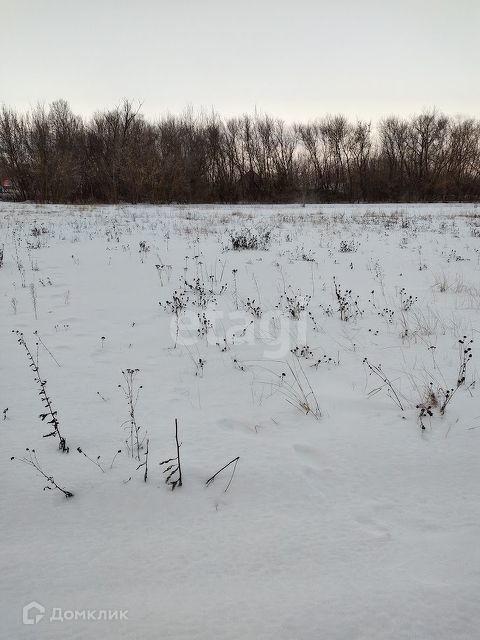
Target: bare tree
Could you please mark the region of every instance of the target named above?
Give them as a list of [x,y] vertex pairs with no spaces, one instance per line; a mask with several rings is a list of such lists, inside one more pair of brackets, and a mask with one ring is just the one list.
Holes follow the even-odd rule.
[[407,200],[480,199],[480,124],[477,120],[449,118],[435,111],[427,111],[408,119],[390,117],[381,121],[375,130],[368,122],[349,122],[342,114],[292,126],[270,116],[257,113],[225,120],[215,113],[194,113],[191,109],[178,116],[168,115],[155,122],[148,122],[140,112],[140,106],[126,99],[115,108],[97,113],[87,120],[76,116],[65,101],[59,100],[47,107],[40,105],[24,115],[6,107],[0,109],[0,171],[13,181],[16,197],[44,202],[226,202],[249,201],[253,202]]

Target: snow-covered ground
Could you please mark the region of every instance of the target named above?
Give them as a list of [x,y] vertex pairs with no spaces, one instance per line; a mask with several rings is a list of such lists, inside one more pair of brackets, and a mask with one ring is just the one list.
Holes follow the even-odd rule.
[[[2,456],[0,467],[0,595],[2,639],[81,639],[363,639],[474,640],[480,629],[480,414],[477,346],[480,329],[480,209],[473,205],[77,207],[1,204],[0,209],[0,247],[5,246],[0,278],[0,413]],[[22,332],[50,399],[69,453],[58,451],[59,436],[41,437],[56,428],[44,406],[21,336],[11,330]],[[178,422],[182,483],[173,490],[163,481],[176,466],[175,418]],[[132,369],[138,449],[125,394],[127,369]],[[259,239],[266,246],[249,250],[232,250],[232,240]],[[206,479],[239,455],[211,484]],[[26,463],[33,455],[47,478]],[[52,477],[59,488],[74,493],[69,499],[48,480]],[[148,478],[144,483],[145,457],[148,438]]]

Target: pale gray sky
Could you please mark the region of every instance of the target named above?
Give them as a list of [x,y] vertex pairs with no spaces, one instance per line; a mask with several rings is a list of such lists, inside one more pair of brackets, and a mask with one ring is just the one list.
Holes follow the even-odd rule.
[[405,116],[433,106],[449,114],[480,115],[480,0],[28,0],[0,0],[0,102],[23,110],[61,97],[67,99],[75,112],[87,115],[98,109],[114,106],[125,96],[143,102],[143,111],[149,118],[167,112],[180,113],[186,106],[216,110],[226,116],[256,109],[288,120],[307,120],[328,113],[341,112],[352,118],[375,119],[393,113]]

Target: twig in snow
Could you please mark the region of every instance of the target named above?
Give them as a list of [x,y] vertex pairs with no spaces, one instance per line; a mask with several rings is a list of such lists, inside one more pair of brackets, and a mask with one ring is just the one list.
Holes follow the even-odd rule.
[[47,347],[38,333],[37,329],[34,333],[38,339],[40,343],[44,348],[53,360],[57,365],[59,367],[61,367],[60,363],[57,360],[52,353]]
[[233,470],[228,483],[224,491],[226,493],[233,479],[235,472],[237,464],[241,456],[237,456],[237,457],[233,459],[225,465],[206,481],[206,486],[209,486],[214,481],[215,477],[232,464],[234,464]]
[[77,447],[77,451],[80,453],[94,464],[99,467],[102,472],[104,473],[105,471],[101,465],[99,461],[100,460],[100,456],[98,456],[96,460],[94,460],[87,455],[80,447]]
[[149,444],[149,440],[147,437],[146,442],[145,461],[139,465],[138,464],[137,470],[141,468],[141,467],[145,467],[144,476],[144,482],[147,482],[148,472],[148,464]]
[[117,457],[122,451],[123,450],[118,450],[114,456],[111,463],[110,468],[111,470],[113,467],[113,465]]
[[[180,453],[180,448],[181,444],[178,439],[178,422],[175,418],[175,436],[177,456],[173,458],[160,462],[160,466],[166,465],[169,463],[173,463],[164,469],[163,473],[169,472],[165,480],[166,484],[170,485],[173,491],[178,486],[182,486],[182,477]],[[176,477],[173,476],[177,473]]]

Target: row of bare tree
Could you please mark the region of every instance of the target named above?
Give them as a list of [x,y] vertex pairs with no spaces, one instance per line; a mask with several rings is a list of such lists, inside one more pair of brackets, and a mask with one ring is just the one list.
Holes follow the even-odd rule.
[[474,119],[450,118],[433,111],[407,119],[392,117],[382,120],[374,130],[367,122],[350,123],[344,116],[331,116],[306,124],[289,125],[278,119],[263,115],[247,115],[223,120],[218,114],[169,116],[150,123],[129,100],[114,109],[97,113],[88,120],[74,115],[67,102],[60,100],[45,108],[40,106],[26,114],[4,107],[0,111],[0,174],[11,179],[19,199],[47,202],[276,202],[456,200],[477,200],[480,196],[480,122]]

